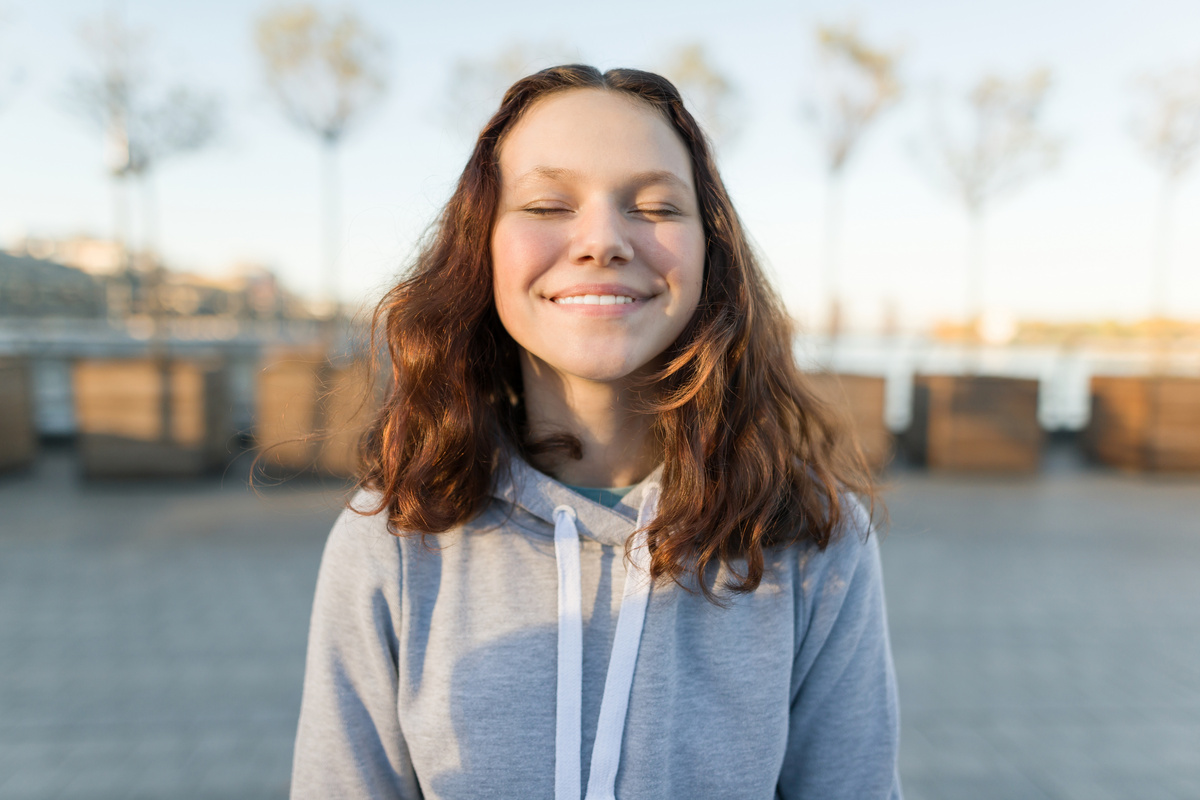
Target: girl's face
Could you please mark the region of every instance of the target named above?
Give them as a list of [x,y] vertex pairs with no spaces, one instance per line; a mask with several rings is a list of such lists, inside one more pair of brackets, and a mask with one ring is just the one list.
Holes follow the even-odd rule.
[[537,102],[510,130],[500,149],[501,194],[491,241],[495,301],[500,320],[540,375],[546,366],[561,377],[600,382],[617,382],[649,366],[678,337],[696,310],[703,282],[705,241],[689,156],[677,133],[653,109],[628,96],[603,90],[581,89],[559,93]]

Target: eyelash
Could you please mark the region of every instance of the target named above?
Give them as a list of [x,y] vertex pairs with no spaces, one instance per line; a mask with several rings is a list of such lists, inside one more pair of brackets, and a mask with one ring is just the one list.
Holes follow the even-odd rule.
[[[634,208],[632,212],[650,216],[665,217],[678,216],[681,212],[673,208]],[[527,207],[524,212],[539,216],[547,216],[552,214],[568,212],[568,209],[556,207]]]

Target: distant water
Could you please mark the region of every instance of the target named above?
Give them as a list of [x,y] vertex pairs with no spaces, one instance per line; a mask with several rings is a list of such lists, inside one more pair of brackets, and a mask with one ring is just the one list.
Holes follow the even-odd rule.
[[1033,346],[1012,345],[971,347],[941,342],[918,336],[879,337],[846,335],[832,345],[827,337],[805,336],[796,339],[796,355],[805,368],[886,377],[886,420],[888,427],[897,432],[906,429],[911,419],[912,378],[916,374],[980,374],[1039,379],[1039,419],[1046,430],[1078,430],[1087,425],[1090,413],[1089,383],[1093,375],[1132,375],[1159,372],[1200,377],[1200,347],[1194,346],[1160,355],[1145,349],[1114,350],[1093,347]]

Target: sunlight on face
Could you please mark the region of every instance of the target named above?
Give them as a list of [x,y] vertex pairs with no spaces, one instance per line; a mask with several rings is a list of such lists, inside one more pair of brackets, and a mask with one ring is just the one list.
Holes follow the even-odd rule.
[[647,367],[678,337],[695,311],[701,294],[705,255],[703,230],[689,155],[679,136],[656,111],[635,98],[612,91],[581,89],[558,93],[536,103],[511,130],[500,148],[501,195],[491,241],[496,306],[502,323],[539,373],[547,368],[563,379],[618,382]]

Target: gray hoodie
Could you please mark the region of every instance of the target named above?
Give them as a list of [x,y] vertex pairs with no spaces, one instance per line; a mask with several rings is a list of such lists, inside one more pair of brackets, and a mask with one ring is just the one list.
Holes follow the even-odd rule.
[[[651,586],[644,572],[645,549],[635,545],[627,561],[624,542],[654,513],[659,474],[651,475],[612,509],[594,503],[520,461],[514,461],[484,513],[458,529],[426,539],[389,535],[384,517],[343,512],[328,539],[317,583],[293,769],[292,798],[571,798],[811,798],[815,800],[899,800],[897,695],[887,629],[879,555],[865,512],[856,503],[846,534],[823,552],[807,544],[768,550],[766,577],[753,593],[730,596],[724,609],[670,582]],[[353,503],[362,508],[374,499],[362,494]]]

